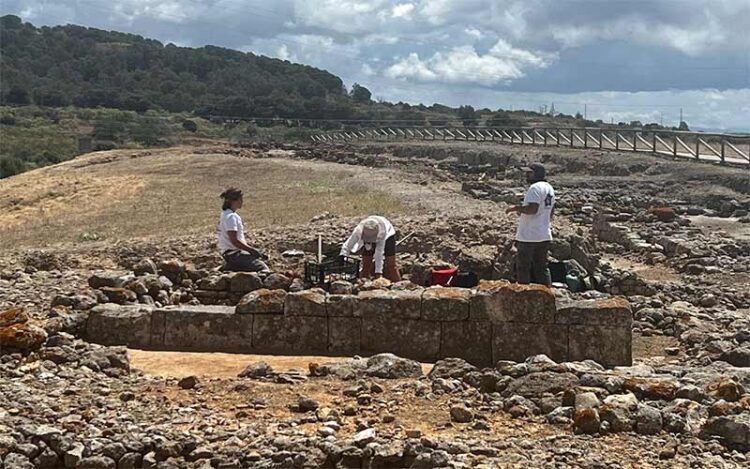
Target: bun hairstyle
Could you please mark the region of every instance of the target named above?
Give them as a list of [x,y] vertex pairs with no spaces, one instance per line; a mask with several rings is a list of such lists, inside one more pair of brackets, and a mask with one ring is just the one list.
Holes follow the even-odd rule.
[[243,196],[242,190],[232,187],[230,187],[220,194],[223,201],[222,210],[231,209],[231,202],[241,199]]

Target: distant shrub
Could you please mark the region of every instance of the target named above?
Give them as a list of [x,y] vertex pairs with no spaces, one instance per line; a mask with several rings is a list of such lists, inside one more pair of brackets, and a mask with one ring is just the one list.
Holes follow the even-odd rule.
[[199,129],[196,122],[192,120],[187,119],[182,122],[182,128],[186,130],[191,132],[195,132]]
[[94,151],[103,151],[112,150],[117,148],[117,143],[113,141],[109,140],[99,140],[94,142],[93,147]]
[[94,229],[84,231],[77,236],[77,241],[82,242],[99,241],[105,239],[105,235]]
[[12,176],[18,174],[22,173],[26,169],[25,164],[21,159],[14,157],[0,157],[0,179]]
[[5,125],[14,125],[16,124],[16,120],[14,116],[10,115],[4,115],[0,117],[0,124]]

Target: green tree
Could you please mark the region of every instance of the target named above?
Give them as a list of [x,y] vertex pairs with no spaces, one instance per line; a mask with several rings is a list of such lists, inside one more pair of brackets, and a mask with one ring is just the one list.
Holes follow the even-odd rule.
[[350,94],[352,98],[355,102],[362,103],[366,103],[370,102],[371,98],[371,93],[366,87],[362,86],[357,83],[354,83]]
[[19,174],[25,170],[25,165],[23,161],[15,157],[9,157],[0,157],[0,179],[8,177]]
[[458,117],[463,121],[464,126],[472,126],[476,125],[476,120],[475,122],[476,114],[475,109],[469,105],[467,105],[458,107],[457,113]]

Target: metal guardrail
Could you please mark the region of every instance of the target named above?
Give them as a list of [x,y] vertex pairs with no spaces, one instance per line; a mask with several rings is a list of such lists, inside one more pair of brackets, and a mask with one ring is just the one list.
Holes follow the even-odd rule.
[[364,127],[353,130],[329,132],[311,135],[311,139],[318,143],[363,140],[394,141],[419,140],[424,141],[465,141],[596,149],[604,150],[641,152],[725,164],[750,166],[750,135],[746,135],[641,129],[563,128],[531,127],[399,127]]

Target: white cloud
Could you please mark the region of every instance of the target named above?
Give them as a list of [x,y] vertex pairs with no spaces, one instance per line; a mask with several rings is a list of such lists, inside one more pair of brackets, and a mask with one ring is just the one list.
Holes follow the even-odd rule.
[[483,36],[483,32],[478,29],[470,27],[463,30],[469,36],[475,39],[481,39]]
[[405,3],[396,5],[392,9],[392,18],[408,18],[415,7],[415,5],[411,3]]
[[437,52],[428,59],[422,60],[417,53],[412,53],[390,66],[384,73],[390,78],[411,79],[419,81],[438,81],[448,83],[476,83],[486,86],[502,83],[506,83],[524,76],[524,70],[530,68],[544,68],[555,58],[546,54],[536,53],[516,48],[507,42],[501,39],[485,54],[479,54],[471,45],[455,47],[446,52]]

